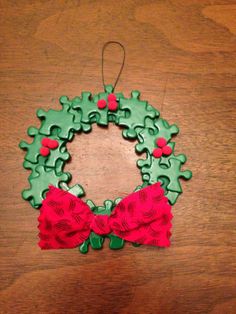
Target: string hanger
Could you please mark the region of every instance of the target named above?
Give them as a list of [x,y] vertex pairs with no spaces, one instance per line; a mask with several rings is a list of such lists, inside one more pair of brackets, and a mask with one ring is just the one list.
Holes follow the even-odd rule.
[[119,80],[124,67],[126,54],[125,52],[125,48],[120,42],[116,41],[108,41],[103,45],[102,54],[102,80],[104,88],[105,90],[106,83],[105,85],[104,70],[104,56],[106,48],[110,45],[117,45],[122,49],[123,53],[123,57],[121,65],[120,70],[113,86],[114,91]]

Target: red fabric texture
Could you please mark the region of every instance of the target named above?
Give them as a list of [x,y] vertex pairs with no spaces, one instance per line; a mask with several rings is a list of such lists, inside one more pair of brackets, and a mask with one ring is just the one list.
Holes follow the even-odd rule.
[[171,226],[171,221],[172,217],[170,204],[168,203],[168,199],[164,196],[164,192],[159,183],[155,183],[129,195],[117,204],[110,216],[106,215],[95,215],[91,210],[88,205],[79,198],[67,192],[52,186],[51,185],[40,210],[39,223],[39,246],[43,249],[75,248],[82,243],[89,237],[91,230],[100,235],[106,235],[112,232],[114,234],[125,240],[135,243],[164,247],[170,246]]

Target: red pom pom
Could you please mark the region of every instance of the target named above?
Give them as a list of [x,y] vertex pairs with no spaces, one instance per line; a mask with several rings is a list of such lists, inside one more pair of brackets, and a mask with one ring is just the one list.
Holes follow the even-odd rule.
[[107,100],[108,98],[108,102],[116,101],[116,95],[114,94],[109,94]]
[[156,148],[152,151],[154,152],[152,153],[155,158],[160,158],[162,155],[162,149],[160,148]]
[[50,152],[49,148],[45,147],[41,147],[40,150],[40,154],[45,157],[49,155],[50,153]]
[[164,146],[162,149],[164,155],[169,156],[172,152],[172,148],[169,146]]
[[166,139],[162,137],[161,137],[157,139],[156,142],[157,146],[161,148],[165,146],[167,143]]
[[41,143],[43,146],[48,147],[48,144],[50,140],[49,138],[43,138],[41,142]]
[[107,100],[102,99],[98,100],[97,105],[97,107],[100,109],[104,109],[105,108],[107,104],[106,105],[106,101]]
[[115,101],[110,101],[108,104],[108,109],[111,111],[117,111],[118,107],[118,103]]
[[58,141],[56,140],[49,139],[47,147],[51,149],[56,149],[59,145]]

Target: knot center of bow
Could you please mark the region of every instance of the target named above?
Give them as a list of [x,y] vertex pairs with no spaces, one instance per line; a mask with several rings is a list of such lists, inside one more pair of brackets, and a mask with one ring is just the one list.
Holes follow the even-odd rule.
[[110,225],[110,217],[107,215],[94,215],[90,224],[90,228],[96,233],[100,235],[105,235],[111,233],[112,229]]

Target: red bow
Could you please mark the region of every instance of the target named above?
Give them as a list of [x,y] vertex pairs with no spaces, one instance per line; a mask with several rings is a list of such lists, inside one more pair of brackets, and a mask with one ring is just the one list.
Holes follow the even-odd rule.
[[100,235],[106,235],[112,232],[114,234],[125,240],[135,243],[166,247],[170,245],[169,239],[171,235],[170,231],[172,218],[171,209],[167,199],[164,195],[164,191],[161,187],[159,182],[131,194],[118,203],[110,215],[95,215],[86,203],[70,193],[51,186],[48,192],[40,210],[39,223],[40,236],[39,246],[44,249],[74,248],[81,244],[89,237],[91,230]]

